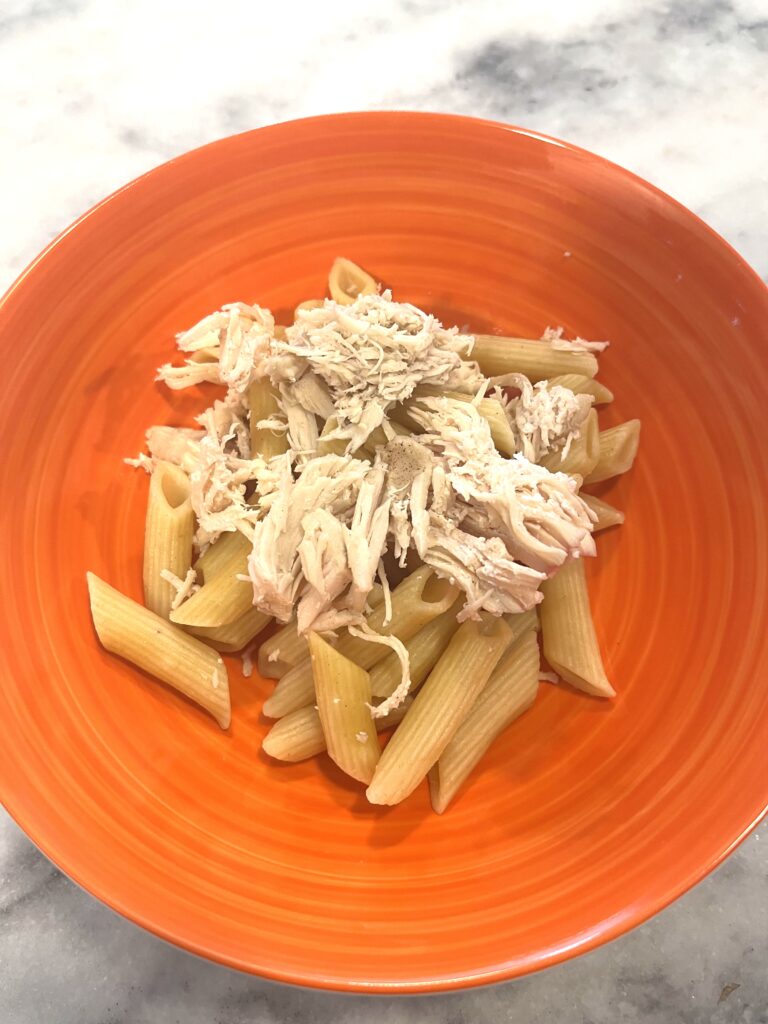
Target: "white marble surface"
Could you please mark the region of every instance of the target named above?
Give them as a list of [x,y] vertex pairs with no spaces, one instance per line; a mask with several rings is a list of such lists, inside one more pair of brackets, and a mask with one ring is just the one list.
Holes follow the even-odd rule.
[[[565,137],[628,166],[692,207],[734,244],[765,278],[768,273],[768,0],[698,0],[643,3],[632,0],[399,0],[395,2],[288,0],[269,5],[260,0],[0,0],[0,290],[65,225],[106,193],[169,157],[225,134],[296,116],[348,109],[393,107],[450,111],[496,118]],[[643,928],[584,958],[519,982],[460,995],[417,999],[367,999],[306,992],[265,983],[189,957],[121,920],[65,880],[6,818],[0,820],[0,1023],[7,1024],[232,1024],[392,1022],[563,1024],[768,1023],[768,830],[751,837],[715,875]]]

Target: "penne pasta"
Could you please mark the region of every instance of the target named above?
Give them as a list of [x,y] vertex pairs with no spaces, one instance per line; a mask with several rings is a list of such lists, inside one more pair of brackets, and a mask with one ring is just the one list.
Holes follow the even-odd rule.
[[533,382],[569,373],[592,378],[597,374],[597,360],[592,353],[557,349],[548,341],[478,334],[474,336],[475,340],[470,357],[477,361],[482,372],[491,378],[513,372],[522,373]]
[[561,451],[551,453],[543,457],[539,463],[552,472],[562,472],[579,476],[584,480],[597,464],[600,454],[599,430],[597,414],[594,410],[590,410],[580,430],[579,436],[572,441],[567,454],[563,459]]
[[282,416],[282,411],[278,404],[278,391],[267,378],[254,381],[249,385],[248,394],[251,456],[260,455],[266,460],[285,453],[288,449],[288,441],[287,430],[280,431],[258,426],[260,423],[278,415]]
[[221,626],[211,627],[183,627],[188,632],[198,637],[210,646],[223,653],[234,653],[240,651],[250,643],[264,630],[271,620],[270,616],[253,607],[232,623]]
[[207,547],[204,553],[200,555],[193,565],[196,573],[198,583],[210,582],[223,568],[228,568],[235,552],[243,553],[246,559],[249,547],[242,534],[236,531],[221,534],[219,538]]
[[261,677],[278,679],[295,665],[307,659],[309,654],[306,636],[300,636],[297,631],[296,621],[293,620],[280,628],[259,646],[258,657],[258,669]]
[[311,632],[308,637],[311,663],[318,711],[329,756],[347,774],[359,781],[366,783],[371,781],[380,752],[376,728],[371,717],[370,706],[371,701],[370,680],[367,672],[342,655],[316,633]]
[[481,619],[462,623],[415,698],[413,704],[384,750],[366,794],[370,803],[391,805],[401,802],[415,789],[441,755],[473,705],[509,644],[510,627],[502,620],[481,612]]
[[191,505],[189,478],[183,470],[169,462],[157,461],[150,479],[145,528],[143,579],[145,604],[152,611],[167,619],[176,595],[174,587],[160,574],[166,569],[183,581],[191,565],[194,528],[194,513]]
[[[424,681],[445,649],[457,628],[456,615],[459,607],[453,606],[426,625],[409,640],[405,644],[410,662],[411,687],[409,692],[413,694]],[[374,697],[383,698],[389,697],[395,691],[401,680],[402,671],[400,661],[394,652],[389,653],[370,670],[371,688]]]
[[229,689],[226,668],[220,656],[199,640],[190,636],[150,610],[145,608],[119,592],[89,571],[86,575],[94,626],[100,641],[107,650],[126,659],[185,695],[209,712],[223,729],[229,728],[231,714]]
[[544,655],[554,671],[572,686],[596,696],[611,697],[616,694],[606,675],[591,615],[583,561],[580,557],[567,562],[556,574],[541,585],[544,599],[539,606]]
[[631,468],[638,451],[640,430],[640,420],[632,419],[612,428],[599,432],[599,458],[591,473],[585,476],[585,484],[595,484],[624,473]]
[[522,613],[512,614],[508,614],[503,617],[510,629],[510,636],[509,643],[510,647],[517,642],[518,638],[530,630],[538,631],[539,627],[539,623],[536,609],[534,608]]
[[191,597],[170,614],[171,621],[182,626],[210,628],[232,624],[253,607],[253,589],[249,580],[238,579],[236,574],[245,574],[247,570],[247,559],[251,549],[251,543],[240,533],[232,533],[238,539],[227,546],[226,557],[222,557],[213,576]]
[[597,515],[597,520],[593,527],[593,533],[613,526],[622,524],[625,518],[624,513],[608,503],[591,495],[582,492],[580,496],[585,503]]
[[[445,581],[437,579],[431,567],[423,566],[416,570],[391,592],[392,617],[389,623],[384,624],[386,610],[383,605],[375,609],[367,620],[369,628],[375,633],[395,636],[403,642],[407,641],[427,623],[441,614],[453,605],[457,595],[457,590]],[[313,701],[314,690],[310,662],[305,661],[298,664],[282,676],[272,694],[265,702],[263,712],[266,717],[278,718]],[[362,640],[345,632],[339,639],[335,649],[366,670],[371,668],[386,656],[390,648],[384,644]]]
[[549,379],[549,386],[558,385],[566,388],[577,394],[588,394],[593,396],[595,405],[607,404],[613,401],[614,395],[602,382],[584,375],[569,373],[556,376]]
[[534,703],[539,684],[539,650],[535,632],[529,628],[519,636],[493,671],[485,687],[429,774],[430,795],[433,808],[437,813],[443,813],[459,789],[499,734]]
[[[309,650],[306,636],[298,634],[295,619],[281,628],[260,645],[258,655],[258,671],[263,677],[279,679],[291,668],[309,658]],[[379,608],[384,599],[382,588],[376,584],[368,596],[368,604],[371,609]]]
[[378,287],[373,277],[364,271],[356,264],[349,260],[339,256],[334,260],[328,279],[328,288],[332,299],[342,305],[348,305],[361,295],[372,295],[377,293]]
[[[274,723],[263,740],[262,749],[270,756],[278,760],[289,762],[298,762],[321,753],[327,749],[323,728],[317,708],[310,704],[285,716]],[[402,705],[380,718],[373,719],[372,723],[377,731],[381,732],[396,725],[401,721],[412,702],[410,698],[406,698]]]

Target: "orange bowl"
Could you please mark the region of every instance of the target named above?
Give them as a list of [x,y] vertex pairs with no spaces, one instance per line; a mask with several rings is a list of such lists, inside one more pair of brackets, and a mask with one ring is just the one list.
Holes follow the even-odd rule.
[[[366,112],[283,124],[217,142],[164,165],[105,200],[56,240],[19,279],[0,306],[0,335],[6,366],[0,386],[2,530],[0,768],[4,804],[36,844],[75,881],[128,918],[193,952],[271,978],[330,988],[405,992],[462,987],[521,975],[596,946],[646,919],[712,870],[757,822],[766,807],[768,509],[767,290],[727,244],[686,210],[632,174],[571,146],[505,125],[431,114]],[[120,464],[142,448],[144,428],[153,423],[186,423],[210,398],[202,392],[178,396],[151,382],[156,366],[172,357],[174,333],[228,300],[258,301],[281,314],[323,291],[329,262],[340,253],[359,262],[406,299],[473,330],[537,336],[547,325],[614,342],[600,363],[616,398],[605,420],[643,419],[642,451],[634,470],[607,490],[627,515],[626,526],[602,536],[590,574],[597,627],[618,698],[609,704],[546,685],[535,706],[497,743],[444,817],[432,815],[425,787],[399,808],[374,808],[326,762],[277,765],[260,753],[266,681],[243,677],[232,659],[234,725],[226,734],[186,700],[100,650],[89,619],[84,572],[89,568],[139,598],[146,476]]]

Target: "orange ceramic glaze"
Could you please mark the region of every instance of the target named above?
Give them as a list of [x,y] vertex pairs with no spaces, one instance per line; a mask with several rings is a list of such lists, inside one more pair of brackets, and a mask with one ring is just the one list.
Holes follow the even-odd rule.
[[[618,935],[660,909],[710,871],[761,817],[768,792],[767,568],[768,296],[761,282],[726,244],[695,217],[642,180],[584,151],[507,126],[429,114],[367,112],[284,124],[218,142],[164,165],[107,199],[68,230],[24,273],[0,307],[3,366],[0,407],[3,572],[0,578],[0,774],[4,804],[33,840],[72,878],[119,913],[189,950],[261,975],[315,986],[373,991],[431,991],[508,978],[563,960]],[[298,301],[321,294],[335,255],[355,259],[405,299],[478,331],[537,336],[548,324],[613,343],[601,360],[602,377],[617,395],[603,422],[642,417],[641,455],[629,476],[600,490],[627,513],[626,526],[598,537],[599,558],[589,565],[597,628],[618,697],[609,704],[546,684],[535,706],[498,741],[444,817],[431,814],[426,785],[399,808],[374,807],[326,760],[279,766],[259,752],[267,725],[259,711],[271,683],[243,676],[232,658],[233,726],[227,733],[185,699],[101,650],[91,627],[85,585],[86,568],[138,599],[147,477],[120,464],[142,448],[144,428],[153,423],[189,424],[213,393],[175,394],[152,382],[156,366],[172,357],[174,333],[228,300],[258,301],[284,316]]]

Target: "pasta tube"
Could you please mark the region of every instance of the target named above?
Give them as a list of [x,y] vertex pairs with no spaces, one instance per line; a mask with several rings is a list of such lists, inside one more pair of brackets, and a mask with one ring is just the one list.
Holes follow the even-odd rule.
[[373,277],[364,271],[356,264],[349,260],[339,256],[334,261],[328,277],[328,289],[333,300],[339,304],[346,305],[353,303],[360,295],[374,295],[378,290],[377,284]]
[[146,518],[143,569],[144,598],[146,607],[167,619],[176,593],[171,584],[161,576],[162,570],[167,570],[183,580],[191,566],[194,525],[194,515],[191,504],[189,478],[180,468],[168,462],[158,461],[150,478]]
[[259,422],[267,420],[281,412],[278,402],[278,392],[268,379],[261,379],[252,382],[249,387],[248,398],[251,454],[260,455],[266,460],[284,453],[288,450],[288,442],[287,431],[277,431],[258,426]]
[[214,627],[185,627],[187,631],[203,640],[210,646],[223,653],[232,653],[240,651],[259,635],[271,621],[271,617],[253,607],[232,623],[226,625]]
[[370,782],[380,755],[380,749],[369,706],[371,701],[369,674],[342,655],[316,633],[310,632],[308,640],[318,711],[329,756],[346,774],[364,783]]
[[[310,704],[294,711],[275,722],[263,740],[262,749],[270,756],[278,760],[289,762],[299,762],[327,750],[325,737],[318,710]],[[369,723],[374,726],[378,733],[396,725],[401,721],[412,702],[410,698],[406,698],[402,705],[382,717],[371,720],[368,714]]]
[[[404,644],[409,654],[411,683],[410,693],[414,693],[426,678],[445,649],[457,628],[456,616],[458,607],[451,608],[426,625]],[[402,671],[400,661],[395,653],[391,652],[370,669],[371,689],[374,697],[383,698],[389,697],[395,691],[401,680]]]
[[[307,637],[298,634],[295,619],[281,628],[261,644],[258,653],[258,663],[259,673],[266,678],[280,678],[291,668],[310,657]],[[373,609],[380,606],[384,599],[381,587],[376,584],[368,596],[368,605]]]
[[539,685],[539,651],[535,632],[531,628],[520,635],[493,671],[485,687],[429,774],[430,796],[434,811],[443,813],[459,789],[496,738],[513,721],[533,704]]
[[216,571],[196,593],[170,614],[171,621],[179,625],[194,627],[214,627],[232,624],[253,607],[253,590],[250,581],[237,579],[237,574],[245,574],[247,570],[247,557],[251,549],[251,543],[241,533],[233,533],[232,537],[238,539],[228,544],[225,554],[216,565]]
[[[402,641],[407,641],[423,626],[452,606],[458,592],[445,581],[437,579],[430,567],[422,566],[399,584],[391,594],[392,617],[385,627],[386,608],[382,606],[374,610],[368,619],[368,627],[376,633],[395,636]],[[314,690],[310,661],[304,661],[289,670],[279,681],[275,689],[262,707],[266,717],[278,718],[313,701]],[[347,633],[341,636],[336,647],[339,652],[366,670],[371,668],[386,656],[390,648],[381,643],[362,640]]]
[[219,574],[222,568],[226,571],[231,571],[231,564],[238,551],[246,559],[250,547],[240,532],[228,532],[220,535],[218,539],[207,547],[204,553],[200,555],[193,565],[197,576],[197,582],[210,582],[215,575]]
[[539,609],[544,655],[555,672],[573,686],[595,696],[608,697],[614,696],[615,692],[605,673],[590,610],[583,560],[579,558],[566,563],[554,576],[544,582],[541,587],[544,597]]
[[598,370],[597,360],[592,353],[557,349],[549,341],[487,335],[474,335],[475,341],[470,357],[477,361],[482,372],[489,377],[499,376],[512,372],[521,372],[533,382],[566,374],[577,374],[581,376],[594,377]]
[[591,495],[581,492],[580,497],[597,516],[597,521],[593,526],[593,532],[608,528],[615,525],[619,525],[623,523],[625,519],[624,513],[608,503]]
[[503,617],[510,629],[511,634],[509,644],[511,646],[516,643],[520,636],[531,630],[538,631],[539,627],[538,618],[536,609],[530,609],[529,611],[518,613],[511,613],[507,614]]
[[595,484],[624,473],[631,468],[638,451],[640,430],[640,419],[632,419],[612,428],[599,432],[599,458],[591,473],[585,476],[584,484]]
[[392,805],[401,802],[414,790],[439,758],[475,702],[509,643],[510,629],[503,620],[481,613],[480,621],[468,620],[461,625],[414,700],[413,704],[382,754],[366,795],[371,803]]
[[229,728],[231,716],[229,688],[226,668],[220,656],[199,640],[188,635],[159,616],[119,592],[89,571],[87,577],[92,617],[99,640],[107,650],[122,657],[184,694],[211,714],[223,729]]

